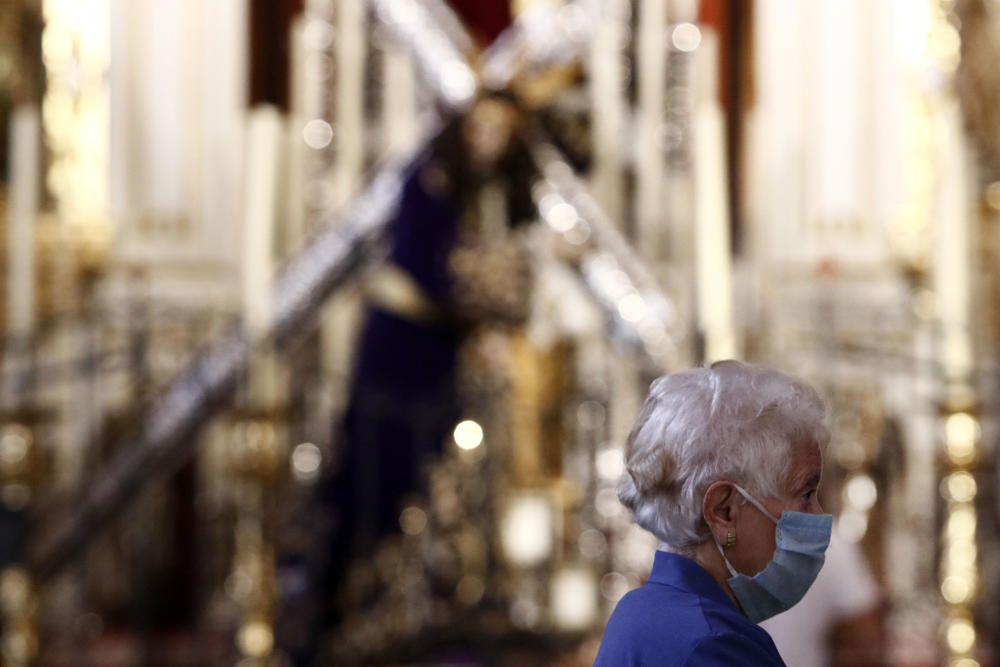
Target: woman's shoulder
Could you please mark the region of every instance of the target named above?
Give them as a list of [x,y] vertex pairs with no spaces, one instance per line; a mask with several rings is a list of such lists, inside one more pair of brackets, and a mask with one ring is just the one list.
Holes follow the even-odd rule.
[[702,639],[713,632],[701,606],[699,595],[656,584],[647,584],[628,593],[619,601],[607,625],[596,665],[647,664],[642,661],[625,661],[623,656],[660,656],[658,664],[681,664],[681,660]]
[[[766,632],[748,620],[733,607],[694,592],[654,583],[647,584],[628,593],[620,600],[608,623],[595,667],[618,665],[752,665],[781,665],[780,657]],[[733,655],[750,657],[742,662],[733,662]],[[709,659],[717,656],[715,663]]]
[[758,637],[741,632],[727,631],[709,634],[695,644],[682,665],[698,666],[711,665],[727,665],[731,667],[786,667],[772,641],[771,643],[768,637],[766,642],[760,641]]

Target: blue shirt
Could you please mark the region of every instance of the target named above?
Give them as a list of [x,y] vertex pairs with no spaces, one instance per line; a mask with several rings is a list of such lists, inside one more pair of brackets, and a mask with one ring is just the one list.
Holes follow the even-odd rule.
[[785,667],[770,635],[743,615],[715,580],[697,563],[679,555],[658,551],[647,584],[624,595],[610,618],[594,667],[679,667],[686,666],[713,667]]

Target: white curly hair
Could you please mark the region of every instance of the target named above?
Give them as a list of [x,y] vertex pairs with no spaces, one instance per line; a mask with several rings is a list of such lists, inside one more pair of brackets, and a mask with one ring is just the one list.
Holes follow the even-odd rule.
[[783,497],[793,448],[814,444],[824,449],[830,440],[828,405],[810,385],[780,371],[732,360],[728,360],[655,379],[625,446],[625,470],[618,487],[618,499],[632,511],[636,523],[661,540],[667,549],[686,554],[708,539],[710,534],[702,516],[702,503],[705,492],[714,481],[725,480],[736,482],[758,497]]

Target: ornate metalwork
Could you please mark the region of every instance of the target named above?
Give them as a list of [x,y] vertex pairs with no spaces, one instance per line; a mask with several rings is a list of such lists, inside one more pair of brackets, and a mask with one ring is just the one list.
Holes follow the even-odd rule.
[[420,72],[440,102],[451,112],[463,111],[470,106],[477,92],[477,79],[452,40],[454,29],[449,32],[437,24],[435,14],[441,15],[443,7],[432,13],[418,0],[375,0],[372,4],[377,16],[396,37],[410,50]]
[[0,651],[4,664],[13,667],[29,667],[38,651],[38,641],[35,628],[35,618],[37,610],[37,600],[29,573],[23,567],[9,567],[0,571],[0,616],[3,620],[4,629],[0,644]]
[[3,538],[8,556],[14,559],[2,564],[0,571],[0,616],[3,622],[3,631],[0,637],[0,653],[4,664],[25,667],[31,664],[38,651],[36,624],[38,602],[33,578],[21,561],[32,498],[45,474],[44,452],[38,441],[38,426],[44,422],[42,413],[23,412],[7,415],[9,419],[0,430],[0,504],[7,516]]
[[[195,358],[170,386],[148,414],[139,437],[117,449],[122,453],[99,479],[73,513],[37,542],[31,565],[38,576],[49,577],[67,563],[120,508],[150,480],[167,475],[195,446],[198,431],[232,396],[248,372],[255,351],[234,320],[228,333]],[[373,615],[365,627],[356,626],[352,641],[390,642],[486,600],[522,600],[520,608],[495,610],[504,623],[520,618],[521,627],[529,627],[539,612],[537,586],[524,579],[525,590],[490,590],[490,525],[474,512],[445,532],[442,551],[427,551],[422,531],[415,528],[421,513],[438,520],[447,515],[445,498],[464,498],[467,493],[479,493],[477,503],[489,504],[497,489],[479,484],[448,492],[440,483],[425,508],[415,504],[405,519],[403,545],[391,544],[357,580],[398,584],[383,601],[383,613]],[[575,252],[571,262],[606,315],[612,337],[627,350],[641,353],[650,369],[659,372],[673,364],[673,305],[553,147],[540,145],[535,157],[545,178],[537,187],[541,217]],[[404,172],[411,160],[404,160],[381,168],[356,203],[339,220],[332,220],[288,265],[274,284],[271,323],[263,343],[285,352],[310,328],[324,301],[365,267],[381,259],[387,223],[398,207]],[[455,46],[455,38],[434,24],[433,14],[415,0],[373,0],[375,13],[411,51],[429,88],[440,101],[442,116],[466,111],[476,97],[476,77]],[[518,72],[535,72],[547,63],[564,64],[568,61],[557,45],[582,45],[587,15],[573,8],[554,16],[561,28],[547,33],[544,23],[518,23],[522,34],[546,35],[550,49],[515,39],[503,40],[487,55],[485,68],[496,74],[496,81],[513,81]],[[244,655],[264,659],[264,626],[270,627],[267,595],[245,598],[245,630],[250,634]],[[255,530],[240,533],[236,569],[254,572],[261,592],[269,586],[266,544],[253,538]],[[439,478],[476,479],[467,472],[499,464],[497,460],[469,460],[460,453],[439,463]],[[456,573],[456,563],[470,566],[470,574],[445,584],[451,598],[445,614],[434,614],[420,605],[436,603],[424,593]],[[436,128],[428,127],[419,150],[423,150]],[[509,56],[515,51],[527,58]]]
[[540,144],[534,154],[545,180],[536,189],[541,218],[569,244],[581,248],[577,265],[588,290],[607,316],[613,338],[631,351],[638,352],[652,368],[660,372],[676,364],[676,351],[674,344],[674,315],[671,302],[625,239],[610,222],[556,149],[549,144]]
[[278,420],[274,414],[264,411],[259,413],[250,412],[238,414],[228,443],[227,454],[236,511],[234,559],[230,577],[232,594],[241,611],[240,625],[237,631],[237,647],[243,660],[240,664],[265,666],[273,657],[275,608],[277,604],[276,559],[273,545],[267,536],[272,533],[274,493],[286,457]]

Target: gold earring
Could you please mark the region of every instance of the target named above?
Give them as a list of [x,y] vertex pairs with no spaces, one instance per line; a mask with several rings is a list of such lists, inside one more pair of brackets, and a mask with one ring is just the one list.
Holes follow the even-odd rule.
[[731,531],[727,531],[726,542],[725,540],[724,549],[730,549],[736,546],[736,535]]

